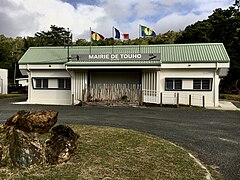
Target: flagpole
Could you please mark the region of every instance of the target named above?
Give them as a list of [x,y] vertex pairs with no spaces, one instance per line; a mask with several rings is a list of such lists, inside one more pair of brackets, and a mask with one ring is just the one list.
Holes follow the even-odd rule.
[[112,53],[113,55],[113,51],[114,49],[113,50],[114,46],[114,25],[112,28]]
[[140,42],[141,30],[141,24],[139,24],[139,54],[140,52]]
[[90,49],[90,53],[91,55],[91,51],[92,41],[92,31],[90,26],[90,47],[89,51]]

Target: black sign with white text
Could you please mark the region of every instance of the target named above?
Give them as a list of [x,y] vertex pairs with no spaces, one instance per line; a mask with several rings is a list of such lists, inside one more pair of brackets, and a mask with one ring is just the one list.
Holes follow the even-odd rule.
[[102,61],[107,60],[160,60],[160,54],[151,54],[153,53],[147,54],[137,53],[135,54],[72,54],[71,57],[71,61],[81,61],[98,60]]

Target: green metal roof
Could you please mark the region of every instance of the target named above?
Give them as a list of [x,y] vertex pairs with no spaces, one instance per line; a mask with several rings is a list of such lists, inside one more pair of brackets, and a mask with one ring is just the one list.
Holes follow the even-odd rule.
[[[74,54],[93,54],[115,54],[148,53],[156,53],[160,54],[161,59],[161,63],[199,63],[222,62],[229,62],[230,60],[228,55],[223,44],[221,43],[204,43],[202,44],[183,44],[143,45],[139,46],[139,45],[109,46],[92,46],[91,48],[88,46],[74,46],[69,48],[69,55]],[[67,48],[61,47],[30,47],[27,51],[22,57],[19,62],[19,64],[61,64],[65,63],[68,65],[118,65],[155,65],[160,64],[160,60],[142,61],[131,60],[111,61],[101,61],[97,60],[79,61],[73,61],[67,62]]]

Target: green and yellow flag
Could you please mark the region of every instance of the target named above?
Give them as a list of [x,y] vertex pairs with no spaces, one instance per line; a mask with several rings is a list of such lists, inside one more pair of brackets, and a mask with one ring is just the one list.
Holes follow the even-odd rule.
[[145,26],[140,25],[141,31],[141,35],[145,37],[146,36],[156,36],[156,33],[151,29]]

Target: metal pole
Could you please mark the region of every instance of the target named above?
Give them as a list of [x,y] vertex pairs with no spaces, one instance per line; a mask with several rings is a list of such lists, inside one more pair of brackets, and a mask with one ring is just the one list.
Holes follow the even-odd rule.
[[16,62],[14,65],[14,85],[16,82],[15,83],[16,80]]
[[191,101],[192,102],[191,94],[189,94],[189,107],[193,106],[192,105]]
[[91,51],[92,41],[92,31],[90,26],[90,53],[91,55]]
[[160,96],[160,107],[164,106],[163,105],[163,95],[161,91]]
[[179,93],[177,93],[177,108],[179,108]]
[[141,24],[139,24],[139,54],[140,52],[140,42],[141,30]]
[[205,96],[202,97],[203,104],[203,108],[205,108]]
[[112,28],[112,41],[113,39],[112,46],[112,53],[113,55],[114,42],[114,25]]

